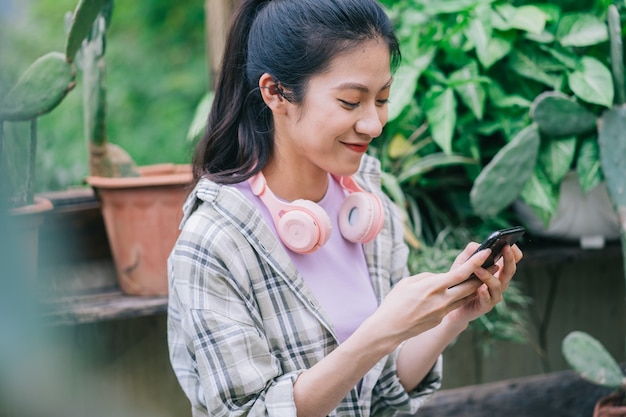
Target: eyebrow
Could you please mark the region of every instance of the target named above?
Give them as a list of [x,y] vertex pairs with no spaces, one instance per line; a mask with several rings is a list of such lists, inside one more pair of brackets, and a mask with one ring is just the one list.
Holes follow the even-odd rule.
[[[364,93],[368,93],[369,92],[369,88],[362,84],[350,82],[346,82],[334,88],[336,90],[348,90],[346,89],[356,90]],[[388,89],[391,85],[394,78],[390,78],[388,82],[381,89],[381,91]]]

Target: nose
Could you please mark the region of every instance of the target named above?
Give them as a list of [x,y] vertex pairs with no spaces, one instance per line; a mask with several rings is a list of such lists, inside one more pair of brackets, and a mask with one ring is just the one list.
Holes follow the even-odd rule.
[[361,114],[359,119],[356,123],[355,128],[358,133],[364,134],[374,138],[378,137],[382,133],[383,127],[386,121],[387,108],[384,106],[380,108],[374,105],[373,106],[365,108]]

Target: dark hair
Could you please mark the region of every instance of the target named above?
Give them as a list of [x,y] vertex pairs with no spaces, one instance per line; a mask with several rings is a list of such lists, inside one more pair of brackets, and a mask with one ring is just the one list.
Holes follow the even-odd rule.
[[314,76],[326,70],[333,58],[367,40],[383,39],[389,47],[392,68],[395,68],[400,58],[399,46],[388,17],[376,0],[240,0],[234,13],[215,90],[215,94],[205,133],[197,146],[193,160],[195,179],[206,177],[219,183],[233,183],[245,180],[263,168],[271,155],[273,147],[273,121],[271,112],[266,106],[258,89],[259,78],[265,73],[270,74],[288,93],[287,99],[295,104],[303,101],[308,81]]

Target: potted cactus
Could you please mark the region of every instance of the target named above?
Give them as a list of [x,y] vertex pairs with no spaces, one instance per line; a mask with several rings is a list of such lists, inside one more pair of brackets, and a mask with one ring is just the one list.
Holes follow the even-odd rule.
[[606,350],[602,344],[587,333],[579,331],[574,331],[567,335],[562,343],[562,351],[569,365],[583,378],[595,384],[613,389],[613,393],[598,400],[595,405],[593,417],[626,416],[626,375],[615,360]]
[[[120,287],[124,293],[136,295],[165,295],[167,291],[167,278],[166,259],[178,235],[178,226],[182,213],[182,206],[192,180],[191,165],[162,164],[142,167],[137,167],[124,150],[108,141],[106,130],[106,99],[105,66],[106,36],[113,9],[113,0],[80,0],[73,14],[69,17],[70,25],[67,47],[68,51],[77,51],[77,64],[83,75],[83,95],[85,134],[89,151],[89,175],[86,180],[94,189],[99,199]],[[94,16],[92,25],[85,25],[84,15]]]
[[[50,200],[34,195],[35,163],[38,138],[37,129],[38,118],[53,110],[75,86],[75,70],[71,58],[60,52],[50,52],[40,57],[33,62],[4,96],[0,97],[0,177],[6,179],[0,182],[0,195],[8,197],[8,201],[2,199],[0,206],[3,215],[7,208],[13,219],[11,223],[20,253],[24,254],[29,253],[25,260],[37,260],[39,228],[44,219],[44,213],[53,208]],[[5,139],[4,128],[6,123],[28,123],[30,128],[30,141],[25,163],[22,172],[17,174],[23,178],[23,184],[15,186],[13,190],[8,189],[14,182],[9,179],[9,157],[3,153]],[[26,262],[25,274],[32,280],[37,276],[37,262]],[[17,165],[22,164],[18,160]]]
[[[615,5],[610,5],[607,12],[608,25],[603,26],[610,45],[610,69],[599,59],[586,56],[580,59],[575,59],[565,51],[557,58],[566,69],[567,85],[574,94],[570,96],[560,91],[549,91],[538,95],[530,107],[529,118],[531,123],[498,152],[477,178],[471,192],[471,201],[477,213],[484,216],[490,216],[515,202],[522,201],[525,205],[522,215],[529,211],[534,215],[530,230],[551,232],[550,227],[556,213],[564,209],[579,209],[585,205],[600,207],[598,214],[591,216],[579,213],[577,225],[581,225],[580,218],[596,223],[601,229],[599,234],[610,239],[619,238],[618,216],[611,203],[617,204],[614,193],[609,198],[607,187],[611,187],[609,177],[615,176],[605,156],[614,155],[621,151],[619,141],[613,141],[609,132],[618,121],[624,105],[624,80],[621,24],[618,10]],[[576,188],[575,192],[582,196],[580,203],[569,200],[563,194],[565,188]],[[578,238],[571,230],[564,230],[563,235],[555,237]],[[597,27],[596,34],[603,27]]]

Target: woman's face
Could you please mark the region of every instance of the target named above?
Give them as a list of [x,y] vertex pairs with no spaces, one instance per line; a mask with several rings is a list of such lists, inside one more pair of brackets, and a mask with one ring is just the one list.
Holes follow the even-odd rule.
[[390,58],[389,49],[382,40],[369,40],[334,58],[326,72],[310,78],[303,101],[300,105],[288,103],[288,110],[284,117],[275,118],[275,150],[271,164],[279,164],[281,172],[292,175],[325,176],[328,172],[337,175],[353,175],[357,170],[371,140],[380,135],[387,120],[387,103],[391,85]]

